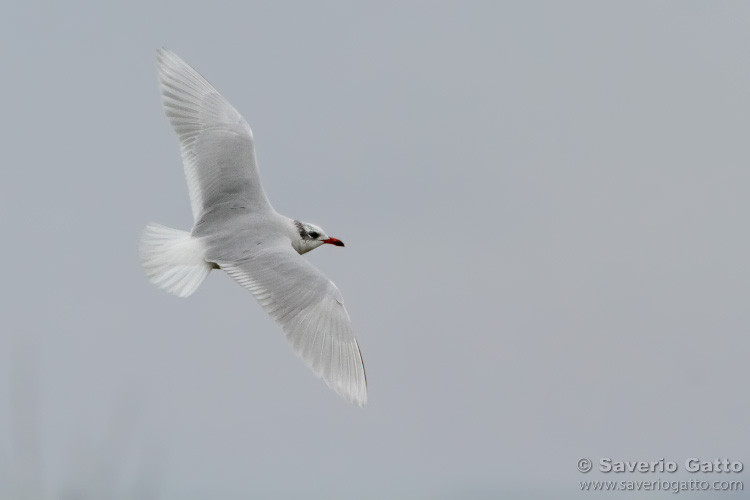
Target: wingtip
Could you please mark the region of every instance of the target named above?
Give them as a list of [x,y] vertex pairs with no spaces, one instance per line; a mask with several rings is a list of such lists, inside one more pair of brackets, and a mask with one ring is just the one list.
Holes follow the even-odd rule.
[[358,384],[352,385],[337,383],[333,382],[320,374],[315,374],[319,377],[322,377],[323,381],[342,399],[352,405],[360,408],[364,408],[368,401],[366,386],[362,386]]
[[364,408],[368,401],[366,389],[361,390],[354,393],[339,392],[341,391],[337,390],[335,391],[345,398],[349,403],[360,408]]
[[155,53],[158,66],[161,70],[166,67],[173,66],[185,65],[186,64],[177,54],[166,47],[162,46],[163,47],[158,48]]
[[161,78],[169,61],[174,54],[165,47],[161,47],[156,50],[155,54],[157,66],[160,78]]

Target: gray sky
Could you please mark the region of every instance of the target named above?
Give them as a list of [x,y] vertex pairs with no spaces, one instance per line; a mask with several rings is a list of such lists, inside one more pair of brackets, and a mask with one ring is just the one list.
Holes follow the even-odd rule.
[[[659,474],[613,476],[576,471],[577,459],[670,460],[730,458],[750,464],[748,335],[750,168],[750,7],[746,2],[297,2],[231,3],[181,2],[38,2],[12,2],[0,20],[0,53],[3,71],[3,261],[0,405],[0,497],[7,498],[20,486],[40,498],[244,499],[248,498],[381,499],[597,498],[578,489],[581,479],[658,479]],[[153,51],[162,45],[174,50],[212,82],[252,126],[265,189],[278,212],[320,225],[347,244],[346,249],[322,248],[306,256],[343,290],[369,373],[369,404],[362,410],[347,405],[304,367],[253,297],[222,273],[213,273],[190,299],[176,299],[148,283],[136,259],[138,235],[148,220],[188,230],[192,220],[176,137],[162,113]],[[602,498],[641,498],[634,493],[608,493]],[[731,477],[750,484],[748,471]],[[710,492],[680,498],[714,498]]]

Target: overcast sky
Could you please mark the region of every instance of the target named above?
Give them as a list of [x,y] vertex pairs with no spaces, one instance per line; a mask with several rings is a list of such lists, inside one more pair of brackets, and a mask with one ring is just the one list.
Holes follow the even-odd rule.
[[[741,460],[746,471],[732,476],[750,486],[749,327],[750,257],[750,6],[745,2],[146,2],[14,2],[6,6],[0,21],[2,88],[2,309],[0,343],[0,497],[95,499],[411,499],[596,498],[579,490],[582,479],[697,479],[682,472],[685,458]],[[190,299],[177,299],[149,284],[136,258],[139,233],[149,220],[187,230],[193,224],[176,136],[163,115],[158,91],[154,51],[164,45],[201,72],[241,112],[253,129],[263,184],[278,212],[320,225],[348,246],[322,248],[305,256],[339,286],[347,302],[367,368],[370,401],[364,410],[348,405],[308,371],[252,296],[221,272],[214,272]],[[580,473],[575,465],[581,457],[679,462],[677,475]],[[680,498],[715,498],[710,491]],[[648,493],[643,498],[665,498],[672,493]],[[633,492],[603,498],[641,498]]]

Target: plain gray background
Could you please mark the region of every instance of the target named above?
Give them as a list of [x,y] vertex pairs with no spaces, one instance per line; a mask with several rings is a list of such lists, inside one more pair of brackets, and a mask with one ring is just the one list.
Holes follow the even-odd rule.
[[[579,489],[580,479],[675,479],[686,475],[577,473],[577,459],[670,460],[730,458],[750,464],[748,336],[750,168],[750,6],[744,2],[120,2],[16,2],[6,5],[0,24],[2,79],[2,333],[0,337],[0,495],[4,498],[315,499],[598,498]],[[305,256],[337,283],[344,295],[363,351],[369,378],[369,405],[351,408],[306,369],[253,298],[222,273],[213,273],[190,299],[177,299],[149,284],[137,260],[138,234],[149,220],[188,230],[192,221],[176,138],[163,114],[157,87],[154,50],[169,46],[209,79],[253,127],[264,187],[278,212],[315,223],[346,242],[346,249],[325,247]],[[679,498],[739,498],[708,491]],[[636,493],[607,493],[602,498],[636,498]],[[723,479],[749,479],[746,472]]]

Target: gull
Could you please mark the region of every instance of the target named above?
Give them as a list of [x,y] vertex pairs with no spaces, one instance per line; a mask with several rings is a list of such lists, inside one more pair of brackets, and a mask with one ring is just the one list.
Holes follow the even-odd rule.
[[317,376],[343,398],[361,407],[366,403],[366,376],[362,358],[341,293],[336,286],[301,255],[325,244],[343,247],[343,242],[326,234],[319,226],[282,216],[273,209],[262,187],[255,155],[253,135],[247,122],[222,95],[197,72],[173,52],[163,48],[157,51],[157,63],[163,105],[167,116],[178,136],[194,221],[193,229],[188,232],[150,222],[144,229],[139,246],[140,259],[150,281],[162,289],[180,297],[189,297],[204,280],[212,269],[220,269],[252,293],[263,308],[279,324],[295,351]]

